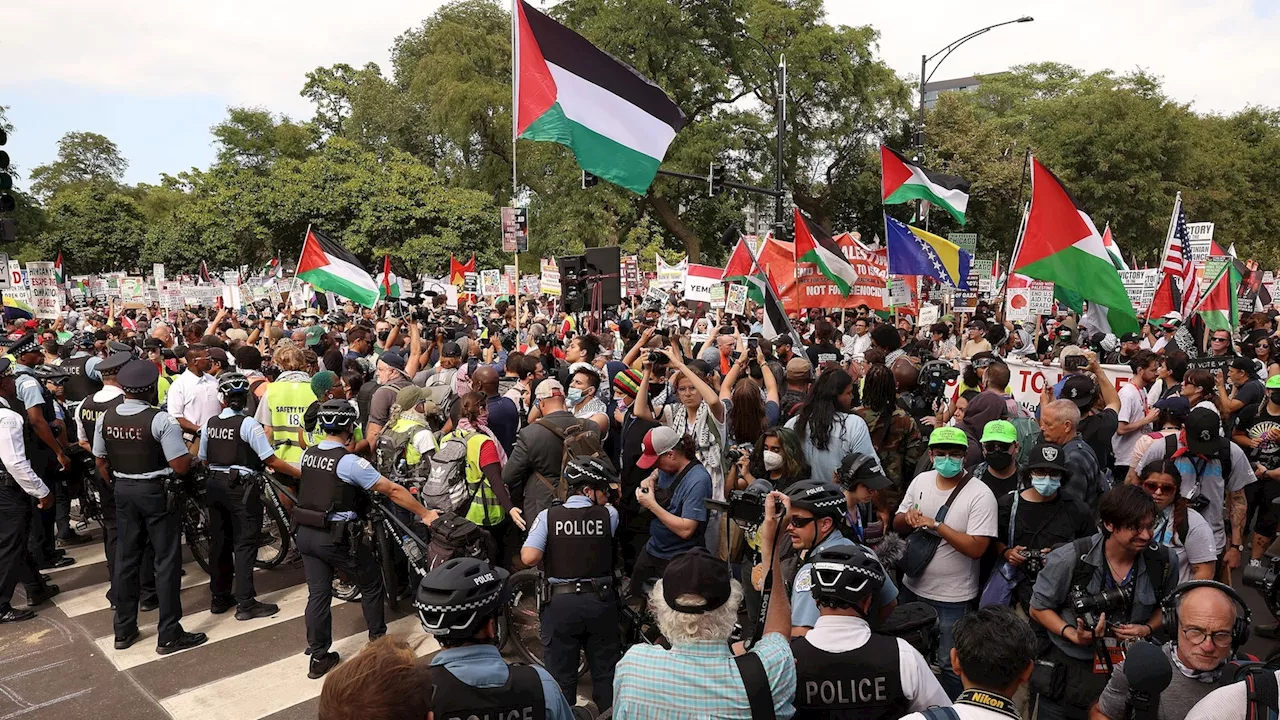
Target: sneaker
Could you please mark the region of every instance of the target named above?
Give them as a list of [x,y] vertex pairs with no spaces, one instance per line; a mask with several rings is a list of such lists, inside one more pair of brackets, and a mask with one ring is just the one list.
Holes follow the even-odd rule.
[[196,647],[203,644],[207,641],[207,635],[203,633],[193,633],[184,631],[178,637],[171,641],[157,646],[157,654],[165,655]]
[[140,637],[140,631],[137,628],[128,635],[122,638],[117,636],[114,642],[114,648],[117,650],[125,650],[132,646]]
[[259,618],[271,617],[279,612],[279,606],[275,604],[264,603],[254,600],[251,604],[237,609],[235,616],[237,621],[247,621]]
[[308,679],[319,679],[339,663],[339,654],[336,652],[327,652],[329,653],[318,655],[312,655],[309,664]]
[[215,615],[222,614],[236,607],[237,603],[232,597],[215,596],[211,599],[210,608],[210,612]]

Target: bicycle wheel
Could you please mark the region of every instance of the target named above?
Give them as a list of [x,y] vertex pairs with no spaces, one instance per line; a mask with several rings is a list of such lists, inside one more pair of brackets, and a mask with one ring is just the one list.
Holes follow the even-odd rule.
[[278,566],[287,555],[290,545],[290,539],[288,521],[283,515],[280,507],[275,500],[274,493],[265,487],[261,492],[264,509],[262,526],[259,538],[259,544],[255,566],[259,568],[269,569]]
[[505,611],[508,639],[525,662],[537,665],[543,665],[543,649],[540,633],[540,618],[537,597],[542,575],[535,569],[527,569],[512,574],[508,581],[510,596],[509,604]]
[[399,587],[395,568],[396,556],[395,544],[382,524],[378,523],[374,525],[375,543],[375,552],[384,587],[384,594],[388,608],[395,613],[399,611]]
[[210,550],[210,522],[207,508],[191,497],[187,497],[184,501],[183,518],[183,529],[187,544],[195,560],[202,570],[207,574],[211,573]]
[[347,579],[341,571],[336,571],[332,580],[331,597],[347,602],[357,602],[360,598],[360,591],[358,586]]

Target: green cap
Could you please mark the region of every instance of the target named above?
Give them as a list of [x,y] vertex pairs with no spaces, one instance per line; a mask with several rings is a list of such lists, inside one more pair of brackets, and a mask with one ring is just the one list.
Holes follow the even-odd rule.
[[313,346],[318,344],[325,333],[325,329],[319,325],[307,327],[305,333],[305,346]]
[[984,443],[989,442],[1014,443],[1017,442],[1017,434],[1015,426],[1010,421],[1000,420],[989,421],[985,426],[980,442]]
[[1266,389],[1280,389],[1280,375],[1274,375],[1267,378],[1265,385]]
[[964,431],[958,428],[945,426],[935,428],[931,434],[928,443],[930,447],[942,445],[968,447],[968,438]]

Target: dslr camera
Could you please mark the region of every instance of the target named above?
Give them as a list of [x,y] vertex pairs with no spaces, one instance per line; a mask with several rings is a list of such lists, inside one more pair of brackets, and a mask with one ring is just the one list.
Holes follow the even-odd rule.
[[[707,509],[719,509],[744,528],[754,528],[763,524],[765,516],[765,502],[772,486],[767,483],[762,483],[743,490],[735,490],[731,492],[727,501],[717,501],[708,497],[704,502]],[[775,517],[781,517],[785,511],[785,507],[781,501],[775,499]]]
[[1073,588],[1070,597],[1076,616],[1083,619],[1087,627],[1093,627],[1097,625],[1100,614],[1112,614],[1128,607],[1132,599],[1133,591],[1132,586],[1121,586],[1101,591],[1096,594],[1090,594],[1079,588]]
[[1277,598],[1277,589],[1280,583],[1280,557],[1268,557],[1258,565],[1250,564],[1245,566],[1243,570],[1243,580],[1244,584],[1255,589],[1261,594],[1273,616],[1280,620],[1280,598]]
[[1030,577],[1035,577],[1043,569],[1047,553],[1042,550],[1024,549],[1018,552],[1024,560],[1022,567],[1023,572]]

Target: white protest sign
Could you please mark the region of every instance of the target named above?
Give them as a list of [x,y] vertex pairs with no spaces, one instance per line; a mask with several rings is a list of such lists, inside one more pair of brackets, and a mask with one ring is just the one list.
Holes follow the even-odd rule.
[[55,266],[54,262],[28,262],[27,267],[27,273],[30,286],[30,295],[35,319],[58,319],[61,309],[58,300],[58,289]]
[[446,307],[456,310],[458,307],[458,287],[450,284],[446,289]]
[[[1012,360],[1006,360],[1010,370],[1010,386],[1014,398],[1021,406],[1034,414],[1039,407],[1041,391],[1047,386],[1051,387],[1059,381],[1063,374],[1062,368],[1058,366],[1049,366],[1033,362],[1029,363]],[[1102,365],[1111,382],[1119,389],[1132,378],[1133,374],[1128,365]],[[947,391],[948,398],[952,394],[953,388]]]
[[688,264],[686,270],[684,285],[684,299],[711,303],[711,288],[719,284],[724,269],[694,264]]
[[551,296],[559,296],[561,293],[561,287],[560,276],[554,259],[543,258],[541,261],[541,269],[539,291],[543,294]]
[[657,275],[655,279],[650,281],[651,286],[666,288],[674,288],[682,291],[688,264],[687,257],[675,264],[668,264],[659,254],[656,259]]
[[890,278],[888,290],[888,304],[891,306],[901,307],[910,306],[912,303],[910,288],[904,278],[895,276]]
[[726,313],[732,315],[744,315],[748,291],[747,286],[742,284],[730,284],[726,293],[725,308]]
[[495,298],[506,293],[501,271],[494,269],[483,270],[480,274],[481,280],[481,294],[489,298]]
[[145,303],[146,299],[145,284],[143,277],[131,276],[127,276],[119,279],[120,287],[120,294],[122,299],[126,304],[131,303]]
[[940,316],[940,310],[938,305],[932,304],[924,304],[919,309],[917,327],[924,327],[936,323]]
[[156,287],[159,288],[166,278],[165,275],[165,267],[163,263],[153,263],[153,274]]

